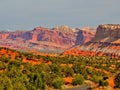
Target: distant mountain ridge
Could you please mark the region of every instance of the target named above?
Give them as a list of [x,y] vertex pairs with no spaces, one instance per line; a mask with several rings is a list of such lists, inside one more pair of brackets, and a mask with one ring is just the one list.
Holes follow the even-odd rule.
[[93,52],[95,56],[96,55],[101,54],[111,56],[112,58],[112,56],[116,57],[120,57],[120,24],[102,24],[104,25],[99,25],[97,28],[96,34],[94,38],[93,38],[88,42],[82,45],[79,45],[73,48],[72,47],[72,51],[70,50],[69,52],[69,49],[66,53],[65,51],[66,54],[70,52],[76,52],[77,49],[77,54],[86,53],[90,55],[89,51],[90,52]]
[[54,28],[50,29],[51,28],[39,27],[35,27],[33,30],[25,31],[22,30],[10,32],[0,32],[0,45],[1,47],[5,47],[12,48],[20,50],[27,50],[45,52],[53,52],[58,53],[62,52],[67,49],[74,46],[79,45],[80,45],[89,41],[95,36],[95,32],[87,31],[79,29],[73,29],[67,26],[63,25],[62,26],[58,26]]

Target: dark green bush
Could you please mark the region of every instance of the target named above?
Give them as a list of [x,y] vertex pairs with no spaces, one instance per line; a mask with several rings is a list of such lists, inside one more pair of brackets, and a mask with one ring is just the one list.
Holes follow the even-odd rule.
[[84,80],[84,77],[82,75],[79,75],[75,76],[75,77],[72,82],[72,85],[79,85],[83,84]]

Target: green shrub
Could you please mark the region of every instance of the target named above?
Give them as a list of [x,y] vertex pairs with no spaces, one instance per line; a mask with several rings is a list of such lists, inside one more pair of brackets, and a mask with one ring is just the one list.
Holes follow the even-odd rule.
[[4,62],[0,62],[0,70],[5,69],[6,68],[6,64]]
[[108,82],[103,80],[99,81],[99,86],[108,86]]
[[64,82],[63,78],[58,77],[54,79],[52,83],[52,86],[56,89],[61,89],[63,84],[64,84]]
[[73,79],[72,84],[73,85],[79,85],[83,84],[84,80],[84,77],[82,75],[78,75]]
[[4,75],[5,76],[0,76],[0,90],[13,90],[12,84],[9,78]]
[[115,86],[115,88],[120,88],[120,73],[115,76],[115,82],[114,80]]
[[95,83],[99,83],[102,79],[103,81],[103,77],[101,76],[93,75],[92,79]]

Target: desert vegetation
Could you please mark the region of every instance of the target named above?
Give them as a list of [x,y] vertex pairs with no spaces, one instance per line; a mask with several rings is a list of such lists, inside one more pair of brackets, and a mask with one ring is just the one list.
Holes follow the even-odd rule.
[[[60,89],[64,88],[64,85],[73,85],[73,86],[86,84],[91,85],[91,88],[102,87],[110,86],[113,88],[120,88],[120,59],[116,58],[112,58],[104,56],[103,57],[93,56],[83,56],[61,55],[45,55],[36,54],[25,52],[21,52],[14,50],[6,48],[0,48],[0,90],[46,90],[51,88],[54,89]],[[94,85],[92,84],[91,83],[91,82],[95,84]]]

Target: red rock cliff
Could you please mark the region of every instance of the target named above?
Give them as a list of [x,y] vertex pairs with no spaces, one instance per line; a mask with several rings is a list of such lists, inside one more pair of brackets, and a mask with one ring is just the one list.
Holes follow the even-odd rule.
[[110,54],[118,56],[119,55],[120,57],[120,24],[107,24],[103,25],[99,25],[97,29],[96,35],[95,36],[92,40],[81,46],[78,46],[79,49],[82,50],[92,51],[97,52],[110,53]]
[[[94,33],[90,31],[88,31],[77,29],[73,29],[67,26],[58,26],[52,29],[41,27],[37,27],[32,30],[28,31],[20,31],[10,32],[0,33],[0,40],[1,38],[0,46],[5,46],[7,45],[9,47],[13,47],[19,49],[19,48],[22,49],[20,48],[26,49],[26,48],[30,49],[43,50],[47,51],[50,50],[55,50],[59,51],[61,50],[63,51],[73,46],[77,46],[76,45],[85,43],[89,41],[94,37],[95,33],[94,31]],[[7,41],[2,41],[5,40]]]

